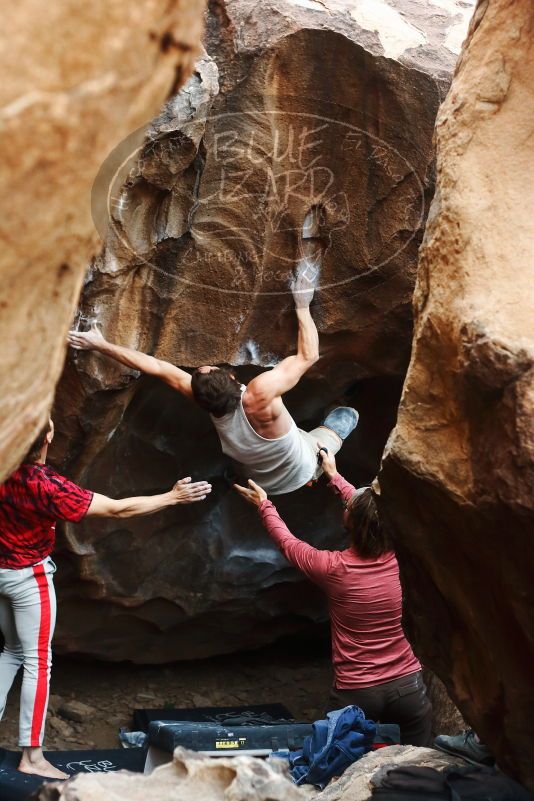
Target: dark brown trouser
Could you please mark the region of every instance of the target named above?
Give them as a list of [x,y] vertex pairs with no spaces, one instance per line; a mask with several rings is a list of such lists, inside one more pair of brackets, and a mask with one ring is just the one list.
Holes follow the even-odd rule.
[[367,718],[382,723],[397,723],[400,728],[402,744],[409,744],[419,746],[429,746],[431,741],[432,707],[427,695],[421,671],[383,684],[367,688],[342,690],[333,688],[329,699],[328,711],[350,705],[357,705],[363,710]]

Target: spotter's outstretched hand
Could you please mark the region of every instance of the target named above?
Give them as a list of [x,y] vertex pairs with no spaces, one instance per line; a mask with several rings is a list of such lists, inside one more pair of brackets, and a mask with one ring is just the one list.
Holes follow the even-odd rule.
[[71,330],[68,335],[68,344],[76,350],[98,350],[107,343],[96,323],[93,323],[89,331],[83,332]]
[[233,485],[237,492],[249,502],[257,507],[259,507],[263,501],[267,500],[267,493],[260,486],[250,479],[248,481],[249,489],[236,484]]
[[334,455],[330,453],[326,447],[319,442],[317,442],[318,450],[318,459],[325,475],[331,478],[337,473],[336,461]]
[[213,488],[207,481],[192,482],[191,477],[186,477],[176,482],[172,490],[178,504],[186,504],[204,500]]

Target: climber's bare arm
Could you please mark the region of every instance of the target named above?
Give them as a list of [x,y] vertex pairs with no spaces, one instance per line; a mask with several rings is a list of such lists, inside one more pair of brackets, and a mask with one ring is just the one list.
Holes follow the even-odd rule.
[[256,377],[248,384],[246,394],[249,402],[253,402],[255,407],[266,407],[296,385],[302,377],[319,358],[319,342],[317,330],[308,306],[295,308],[299,325],[297,354],[287,357],[271,370],[263,373]]
[[185,371],[168,362],[132,349],[111,343],[106,340],[95,324],[88,332],[71,331],[68,336],[68,342],[74,348],[80,350],[93,350],[111,358],[126,366],[157,377],[187,397],[192,398],[191,381],[191,375]]

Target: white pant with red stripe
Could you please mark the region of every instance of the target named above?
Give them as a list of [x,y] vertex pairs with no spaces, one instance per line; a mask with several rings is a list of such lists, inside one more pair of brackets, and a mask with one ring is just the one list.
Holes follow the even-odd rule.
[[8,693],[21,666],[24,671],[22,686],[19,725],[19,746],[41,746],[43,741],[46,713],[48,703],[51,662],[51,644],[56,618],[56,601],[53,577],[56,567],[49,557],[32,567],[17,569],[0,569],[0,627],[5,640],[4,649],[0,656],[0,719],[4,712]]

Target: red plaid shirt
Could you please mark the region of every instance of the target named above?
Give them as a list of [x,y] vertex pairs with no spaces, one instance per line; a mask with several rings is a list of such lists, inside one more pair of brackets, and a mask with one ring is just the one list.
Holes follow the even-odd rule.
[[0,485],[0,568],[20,569],[40,562],[52,552],[55,542],[55,525],[57,520],[79,522],[87,512],[93,496],[92,492],[81,488],[59,474],[49,466],[39,463],[24,463],[4,484]]

